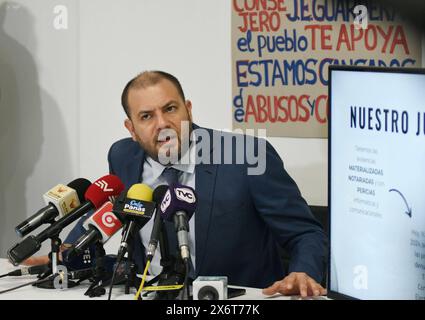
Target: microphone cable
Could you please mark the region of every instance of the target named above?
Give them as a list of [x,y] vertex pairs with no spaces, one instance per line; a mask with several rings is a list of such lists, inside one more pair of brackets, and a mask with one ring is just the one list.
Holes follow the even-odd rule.
[[116,261],[116,265],[113,272],[110,285],[109,287],[108,300],[108,301],[112,299],[111,298],[112,290],[116,275],[118,269],[122,259]]
[[20,269],[14,270],[8,273],[1,275],[0,274],[0,278],[3,278],[9,276],[14,277],[18,277],[22,276],[40,274],[44,273],[48,270],[48,266],[47,264],[43,264],[41,265],[37,265],[28,267],[24,267]]
[[117,272],[120,265],[124,258],[124,255],[120,255],[122,256],[118,256],[116,261],[116,265],[113,272],[110,285],[109,287],[108,300],[108,301],[111,300],[112,289],[113,287],[116,275]]
[[[12,288],[1,291],[0,290],[0,294],[1,294],[16,290],[23,287],[36,284],[40,284],[51,280],[50,276],[45,279],[40,279],[23,284]],[[56,276],[60,274],[54,274],[56,275],[52,275],[52,276]]]
[[183,284],[183,300],[189,300],[190,292],[188,283],[189,277],[189,259],[184,259],[185,269],[185,276]]
[[147,272],[150,265],[150,261],[148,258],[146,265],[143,275],[141,283],[139,288],[134,298],[134,300],[138,300],[140,296],[140,300],[141,299],[140,295],[143,289],[145,280],[146,278]]

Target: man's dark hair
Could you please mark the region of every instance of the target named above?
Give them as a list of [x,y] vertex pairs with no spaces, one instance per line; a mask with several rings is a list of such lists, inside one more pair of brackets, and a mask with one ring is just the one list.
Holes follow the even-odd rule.
[[129,109],[128,100],[129,90],[134,89],[145,88],[156,84],[165,79],[170,81],[176,88],[184,103],[185,102],[185,98],[183,90],[179,81],[176,77],[166,72],[160,71],[154,70],[156,71],[145,71],[141,73],[128,82],[124,89],[122,93],[121,99],[121,103],[128,118],[130,118],[130,114]]

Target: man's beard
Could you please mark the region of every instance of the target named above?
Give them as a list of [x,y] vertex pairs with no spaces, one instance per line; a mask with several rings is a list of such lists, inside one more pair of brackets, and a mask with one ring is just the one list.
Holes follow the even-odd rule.
[[[170,166],[178,162],[189,152],[190,146],[192,142],[190,139],[193,130],[191,121],[187,121],[189,122],[188,130],[184,130],[181,126],[180,135],[179,137],[178,134],[174,129],[163,129],[161,132],[168,130],[172,130],[169,135],[165,135],[168,137],[172,136],[173,141],[168,142],[158,147],[158,143],[159,137],[156,138],[153,150],[146,147],[139,137],[137,137],[137,141],[143,150],[155,161],[165,166]],[[175,145],[177,142],[177,148]],[[166,159],[166,161],[162,160]]]

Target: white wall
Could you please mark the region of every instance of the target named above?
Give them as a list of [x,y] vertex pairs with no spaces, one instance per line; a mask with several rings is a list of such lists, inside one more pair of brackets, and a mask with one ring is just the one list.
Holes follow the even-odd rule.
[[[51,0],[35,1],[0,1],[0,148],[1,152],[0,179],[0,256],[5,256],[7,250],[17,239],[13,228],[28,216],[43,206],[42,194],[59,182],[67,183],[78,176],[79,133],[78,64],[78,31],[75,27],[65,31],[59,31],[53,28],[53,8],[58,2]],[[69,18],[75,21],[78,16],[78,8],[75,1],[60,1],[69,8]]]
[[[124,115],[120,105],[120,94],[127,81],[141,71],[147,69],[163,69],[175,75],[181,80],[186,96],[192,100],[194,119],[199,125],[221,129],[231,129],[231,77],[230,0],[83,0],[18,0],[14,2],[0,0],[0,134],[1,161],[0,182],[0,256],[6,256],[6,250],[17,240],[12,228],[42,206],[41,194],[57,183],[66,183],[77,177],[84,177],[93,180],[108,172],[106,156],[111,142],[129,135],[123,127]],[[297,182],[306,200],[311,204],[327,205],[327,140],[306,139],[269,138],[283,159],[287,170]],[[65,5],[68,10],[68,29],[58,31],[53,27],[54,9],[58,5]]]

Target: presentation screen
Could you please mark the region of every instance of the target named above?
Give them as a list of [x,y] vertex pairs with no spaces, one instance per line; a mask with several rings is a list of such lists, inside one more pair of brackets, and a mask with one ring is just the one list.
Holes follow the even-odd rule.
[[405,69],[332,66],[329,71],[329,183],[330,241],[329,279],[328,286],[330,296],[363,299],[425,299],[425,69]]

